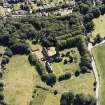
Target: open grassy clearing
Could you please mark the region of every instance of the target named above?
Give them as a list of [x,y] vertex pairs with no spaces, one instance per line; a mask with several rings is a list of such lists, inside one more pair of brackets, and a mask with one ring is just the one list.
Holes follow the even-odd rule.
[[69,58],[67,57],[63,57],[63,58],[62,62],[57,63],[53,62],[55,63],[51,63],[52,69],[53,69],[55,74],[58,75],[60,75],[66,72],[71,72],[71,73],[76,71],[77,70],[81,69],[79,68],[80,56],[80,55],[77,49],[78,48],[73,48],[69,49],[66,49],[60,52],[60,53],[62,56],[62,52],[65,56],[67,52],[70,52],[70,54],[72,57],[76,57],[78,59],[76,61],[78,62],[74,63],[75,62],[72,63],[64,64],[64,60],[67,59]]
[[34,95],[33,101],[29,104],[32,105],[55,105],[53,104],[57,105],[60,105],[60,94],[56,95],[54,95],[54,93],[48,90],[44,90],[40,88],[36,88],[36,93]]
[[95,60],[96,64],[100,77],[100,96],[99,97],[100,101],[99,99],[100,105],[105,105],[105,44],[101,44],[103,45],[100,45],[96,47],[93,49],[93,53]]
[[93,21],[95,25],[94,32],[93,30],[92,35],[93,39],[97,34],[99,34],[104,37],[105,35],[105,15],[100,16],[99,18],[93,19]]
[[80,93],[89,94],[93,96],[95,95],[94,91],[93,90],[94,77],[92,73],[90,74],[82,74],[78,77],[74,77],[71,79],[60,82],[57,82],[52,89],[53,90],[57,90],[58,92],[57,96],[56,94],[55,96],[53,92],[41,89],[39,89],[37,88],[33,101],[34,102],[30,105],[60,105],[60,98],[62,93],[66,91],[71,91],[75,93]]
[[82,74],[78,77],[72,77],[71,79],[59,82],[54,86],[54,89],[58,90],[58,91],[63,93],[65,91],[71,91],[75,93],[80,93],[89,94],[94,96],[95,95],[93,89],[94,78],[93,73],[89,73],[89,75],[87,72],[86,74]]
[[29,105],[30,99],[31,101],[32,94],[35,84],[37,84],[37,81],[39,77],[35,71],[34,67],[31,66],[28,61],[28,57],[24,55],[25,56],[21,55],[16,55],[14,56],[10,59],[10,63],[6,66],[7,69],[4,75],[5,86],[4,93],[6,102],[10,105]]

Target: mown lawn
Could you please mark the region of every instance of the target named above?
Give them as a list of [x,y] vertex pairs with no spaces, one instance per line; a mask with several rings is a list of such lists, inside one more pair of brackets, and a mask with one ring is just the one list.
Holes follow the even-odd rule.
[[103,45],[100,45],[96,47],[93,49],[93,53],[95,60],[96,64],[100,77],[100,96],[99,97],[100,101],[99,99],[100,105],[105,105],[105,44],[101,44]]
[[93,21],[95,25],[94,32],[93,30],[92,35],[93,39],[97,34],[99,34],[104,37],[105,37],[105,15],[104,15],[100,16],[100,17],[93,20]]
[[37,72],[36,73],[34,67],[31,66],[28,61],[28,57],[24,55],[15,55],[10,59],[10,63],[6,66],[7,70],[5,71],[4,78],[5,86],[4,93],[6,102],[10,105],[29,105],[30,99],[31,101],[33,90],[36,83],[37,85],[37,80],[39,80],[38,77],[39,79]]

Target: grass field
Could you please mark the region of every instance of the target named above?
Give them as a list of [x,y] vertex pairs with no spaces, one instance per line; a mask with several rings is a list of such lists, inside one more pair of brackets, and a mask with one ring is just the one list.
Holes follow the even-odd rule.
[[4,75],[5,87],[4,91],[5,97],[6,102],[10,105],[29,105],[29,103],[31,99],[33,90],[36,83],[37,83],[38,77],[37,73],[35,71],[34,67],[31,66],[28,61],[28,57],[26,56],[25,56],[16,55],[12,57],[9,64],[6,67],[7,69]]
[[97,34],[99,34],[104,37],[105,35],[105,15],[104,15],[100,16],[100,17],[93,20],[93,21],[95,25],[94,32],[93,30],[92,35],[93,39]]
[[101,78],[100,79],[100,101],[99,99],[100,105],[105,105],[105,44],[103,44],[99,46],[94,48],[93,50],[93,54],[96,62],[97,68]]
[[50,91],[48,91],[41,89],[37,89],[37,91],[35,95],[31,105],[60,105],[60,98],[62,93],[67,91],[71,91],[75,93],[80,93],[89,94],[93,96],[95,95],[93,90],[93,86],[94,78],[92,73],[90,74],[82,74],[78,77],[74,77],[71,79],[60,82],[57,82],[51,90],[57,90],[58,92],[57,96],[56,94],[55,96],[54,93]]
[[89,94],[94,96],[93,86],[94,78],[93,74],[92,73],[88,74],[89,73],[85,74],[82,74],[78,77],[72,77],[71,79],[63,81],[57,83],[54,88],[61,92],[67,91],[71,91],[75,93],[80,93]]

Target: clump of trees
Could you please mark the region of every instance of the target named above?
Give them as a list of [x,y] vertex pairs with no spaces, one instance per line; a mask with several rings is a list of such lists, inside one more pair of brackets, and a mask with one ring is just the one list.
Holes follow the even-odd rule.
[[66,80],[71,78],[71,73],[66,73],[62,75],[60,75],[58,80],[61,81]]
[[52,86],[56,83],[56,78],[55,74],[51,73],[46,74],[48,73],[46,73],[46,68],[45,67],[40,61],[35,54],[31,54],[30,52],[29,58],[28,58],[31,65],[35,66],[37,71],[40,76],[42,81],[46,83],[47,85]]
[[[60,50],[64,50],[62,49],[68,48],[77,47],[81,56],[81,58],[80,67],[84,66],[88,68],[88,69],[92,69],[91,62],[91,57],[89,52],[88,51],[87,46],[85,40],[83,36],[76,36],[78,37],[69,38],[66,40],[60,40],[59,42],[59,39],[57,45],[59,49]],[[64,62],[67,63],[67,61]]]
[[35,54],[30,53],[28,59],[31,65],[35,65],[37,61],[37,58]]
[[98,35],[94,38],[94,42],[95,44],[98,43],[102,42],[104,38],[101,37],[100,34],[96,34]]
[[9,56],[7,57],[12,57],[13,55],[13,53],[11,49],[7,48],[6,49],[4,55]]
[[82,94],[75,94],[71,92],[64,92],[66,93],[62,94],[60,101],[60,105],[96,105],[97,101],[96,98],[93,97],[93,96]]
[[42,75],[41,80],[42,78],[42,81],[46,82],[46,84],[52,87],[54,84],[55,86],[56,81],[56,77],[55,74],[51,73],[47,74]]
[[16,43],[10,47],[14,55],[15,54],[29,54],[30,50],[28,45],[26,44],[28,43],[23,43],[19,42],[17,43]]
[[4,55],[1,62],[1,66],[2,65],[8,64],[10,59],[9,58],[9,57],[5,55],[5,57]]
[[28,58],[30,63],[30,64],[36,67],[36,69],[40,76],[44,75],[45,74],[47,73],[45,72],[46,70],[44,66],[40,61],[35,54],[31,54],[31,52]]
[[77,78],[80,74],[80,71],[78,70],[75,71],[75,75]]

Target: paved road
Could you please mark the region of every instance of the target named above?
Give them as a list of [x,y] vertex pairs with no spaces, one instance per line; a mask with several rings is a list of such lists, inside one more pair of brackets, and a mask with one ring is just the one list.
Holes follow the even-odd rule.
[[94,58],[92,54],[92,48],[105,43],[105,40],[101,42],[102,43],[96,44],[94,47],[90,42],[88,45],[88,49],[90,53],[92,56],[92,62],[93,72],[95,77],[96,83],[97,81],[96,90],[96,95],[97,101],[97,105],[99,105],[99,92],[100,84],[100,80],[99,75],[97,70],[96,65]]

